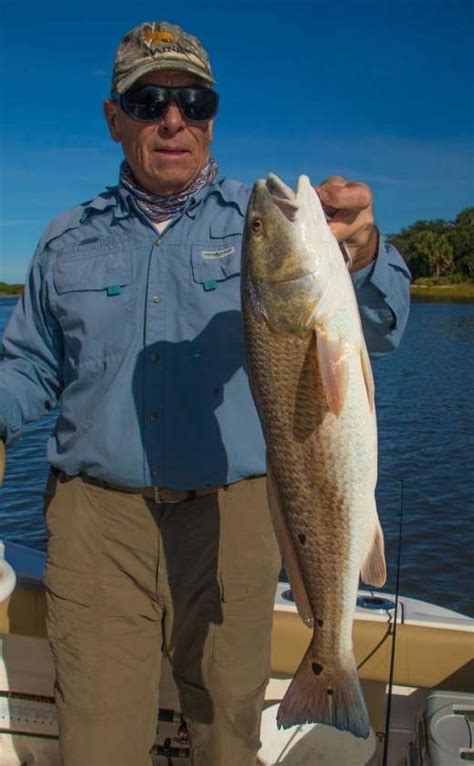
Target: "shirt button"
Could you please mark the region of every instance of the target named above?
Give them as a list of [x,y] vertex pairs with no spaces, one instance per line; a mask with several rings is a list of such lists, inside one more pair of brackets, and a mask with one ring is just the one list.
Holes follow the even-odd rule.
[[150,357],[152,362],[158,362],[160,358],[160,357],[159,353],[155,352],[150,355]]
[[154,422],[159,419],[157,418],[159,417],[158,413],[152,412],[154,413],[150,413],[148,417],[150,422]]
[[155,245],[158,246],[160,246],[161,242],[160,243],[160,238],[157,238],[155,241]]
[[152,299],[153,302],[155,303],[159,303],[161,300],[161,296],[159,294],[155,294]]
[[151,474],[153,477],[157,477],[159,473],[158,469],[154,468],[156,469],[152,469]]

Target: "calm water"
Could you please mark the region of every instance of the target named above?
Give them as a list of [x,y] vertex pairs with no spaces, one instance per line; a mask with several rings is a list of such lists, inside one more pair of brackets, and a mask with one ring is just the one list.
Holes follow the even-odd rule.
[[[380,475],[377,493],[379,511],[386,540],[389,575],[387,590],[394,590],[401,488],[402,480],[404,488],[404,523],[402,547],[401,590],[403,594],[428,600],[474,616],[473,537],[474,483],[474,362],[474,302],[427,302],[417,301],[412,304],[410,320],[401,348],[394,354],[377,362],[373,367],[376,381],[379,430]],[[42,512],[42,493],[48,470],[45,458],[45,442],[55,422],[54,414],[40,422],[27,426],[21,439],[9,451],[5,484],[0,496],[0,538],[45,549],[45,531]],[[0,298],[0,336],[15,305],[16,299]]]

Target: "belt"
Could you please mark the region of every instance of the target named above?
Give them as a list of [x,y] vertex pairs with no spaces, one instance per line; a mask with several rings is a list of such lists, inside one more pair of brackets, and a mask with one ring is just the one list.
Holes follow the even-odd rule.
[[129,487],[118,485],[84,474],[80,474],[77,476],[70,476],[66,474],[61,470],[56,468],[51,468],[52,472],[61,483],[63,483],[79,477],[85,483],[89,484],[113,491],[142,495],[145,499],[151,499],[156,503],[177,503],[216,493],[227,486],[221,485],[192,490],[179,490],[171,488],[158,486],[138,487]]

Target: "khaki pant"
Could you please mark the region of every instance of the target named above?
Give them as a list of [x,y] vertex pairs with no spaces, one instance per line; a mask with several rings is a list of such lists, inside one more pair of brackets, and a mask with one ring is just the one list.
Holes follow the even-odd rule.
[[157,504],[138,495],[114,491],[85,483],[78,477],[57,483],[46,510],[49,542],[46,576],[48,631],[56,668],[56,696],[60,725],[60,743],[63,766],[150,766],[158,716],[158,691],[162,651],[169,655],[180,696],[181,708],[191,733],[192,766],[255,766],[259,742],[260,714],[269,672],[269,649],[274,595],[280,560],[266,505],[265,481],[261,478],[238,483],[215,494],[173,504]]

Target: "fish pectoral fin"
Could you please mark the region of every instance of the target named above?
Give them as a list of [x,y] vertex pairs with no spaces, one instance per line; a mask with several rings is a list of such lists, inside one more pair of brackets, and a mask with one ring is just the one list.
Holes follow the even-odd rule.
[[384,548],[384,541],[383,532],[378,517],[375,529],[374,537],[361,569],[361,578],[364,583],[376,587],[380,587],[385,584],[387,575]]
[[342,410],[345,402],[349,371],[349,355],[344,341],[335,334],[329,332],[324,328],[316,331],[317,343],[317,354],[320,374],[329,408],[334,415],[338,416]]
[[360,354],[361,358],[361,365],[368,398],[370,408],[371,412],[374,412],[375,404],[375,391],[374,380],[370,360],[365,342],[363,342],[361,346],[361,350]]
[[272,521],[286,572],[288,576],[293,597],[299,614],[304,623],[309,627],[314,627],[314,617],[305,587],[301,570],[296,551],[288,529],[287,523],[281,507],[278,490],[270,465],[267,465],[267,497]]

